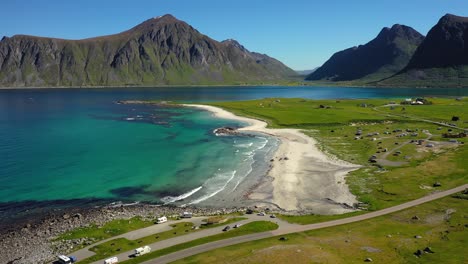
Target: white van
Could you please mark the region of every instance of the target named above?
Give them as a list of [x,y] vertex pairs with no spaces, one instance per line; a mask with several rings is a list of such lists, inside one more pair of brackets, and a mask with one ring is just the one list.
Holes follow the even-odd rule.
[[104,264],[113,264],[118,263],[118,258],[116,257],[112,257],[110,258],[109,258],[105,260],[104,259]]
[[142,247],[135,249],[134,257],[135,255],[135,257],[140,256],[145,254],[150,253],[151,249],[149,246],[145,246],[143,247]]
[[59,262],[59,263],[64,264],[70,264],[72,263],[70,258],[64,255],[60,255],[58,256]]
[[192,218],[193,214],[190,212],[184,212],[181,217],[184,218]]
[[161,217],[157,219],[157,223],[159,224],[167,222],[167,218],[168,217],[165,216]]

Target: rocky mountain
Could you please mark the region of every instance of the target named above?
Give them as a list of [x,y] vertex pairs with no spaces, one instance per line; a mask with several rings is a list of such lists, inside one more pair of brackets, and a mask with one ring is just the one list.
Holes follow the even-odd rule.
[[418,46],[420,45],[424,38],[421,34],[412,28],[407,26],[397,24],[389,28],[383,28],[376,38],[366,44],[344,50],[336,53],[322,66],[314,72],[306,77],[307,80],[348,81],[362,79],[369,81],[376,80],[391,76],[400,71],[406,66]]
[[441,18],[437,24],[430,30],[427,36],[418,48],[406,67],[398,74],[388,79],[379,82],[384,85],[389,85],[402,84],[416,86],[468,86],[468,17],[463,17],[447,14]]
[[234,40],[218,42],[202,34],[186,23],[170,15],[150,19],[127,31],[118,34],[80,40],[69,40],[21,35],[3,38],[0,42],[0,86],[6,87],[43,86],[92,86],[149,85],[231,84],[265,82],[272,82],[294,76],[295,72],[280,62],[266,55],[249,51]]
[[441,68],[462,65],[468,65],[468,17],[461,17],[448,14],[441,18],[437,24],[431,29],[425,39],[418,48],[406,68],[407,69]]

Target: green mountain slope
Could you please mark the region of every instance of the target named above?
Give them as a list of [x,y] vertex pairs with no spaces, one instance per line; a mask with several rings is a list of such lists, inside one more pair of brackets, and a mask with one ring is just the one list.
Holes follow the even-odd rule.
[[233,40],[221,42],[216,41],[200,33],[188,24],[169,15],[153,18],[129,30],[118,34],[81,40],[69,40],[19,35],[3,38],[0,42],[0,87],[19,87],[32,86],[36,87],[55,86],[104,86],[137,85],[186,85],[209,84],[231,84],[273,82],[294,76],[295,72],[280,62],[266,55],[250,52]]

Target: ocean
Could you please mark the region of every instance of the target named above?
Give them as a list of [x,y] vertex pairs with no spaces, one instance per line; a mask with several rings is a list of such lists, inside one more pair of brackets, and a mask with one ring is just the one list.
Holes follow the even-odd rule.
[[466,96],[468,91],[459,89],[398,89],[319,87],[174,87],[167,88],[50,89],[32,89],[0,90],[0,220],[36,209],[73,206],[90,206],[99,203],[123,202],[128,203],[139,201],[161,204],[192,205],[200,204],[214,196],[233,191],[252,173],[265,173],[268,154],[277,146],[278,140],[262,135],[248,136],[217,136],[212,133],[214,129],[224,126],[241,127],[243,123],[215,118],[208,112],[198,109],[150,105],[116,104],[120,100],[165,100],[185,103],[219,101],[245,100],[269,97],[326,98],[377,98],[423,96]]

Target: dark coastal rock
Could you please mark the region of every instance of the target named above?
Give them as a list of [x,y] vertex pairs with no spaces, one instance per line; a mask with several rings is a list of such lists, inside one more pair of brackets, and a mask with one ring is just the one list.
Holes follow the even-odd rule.
[[194,216],[206,215],[207,216],[213,215],[228,214],[236,212],[245,212],[244,208],[225,208],[221,209],[211,208],[184,208],[172,206],[159,206],[150,204],[134,203],[131,205],[125,205],[121,204],[118,206],[113,205],[89,208],[83,208],[53,209],[45,213],[44,215],[17,221],[8,226],[2,225],[0,231],[0,263],[49,263],[54,260],[58,254],[67,254],[72,252],[77,245],[90,245],[96,242],[94,239],[86,238],[56,241],[55,238],[59,235],[74,229],[86,227],[91,224],[95,224],[101,226],[110,221],[118,219],[129,219],[138,216],[143,220],[155,221],[155,217],[162,215],[173,216],[177,216],[188,210],[192,212]]
[[236,128],[230,127],[222,127],[214,130],[213,133],[219,136],[220,135],[238,135],[239,133]]

